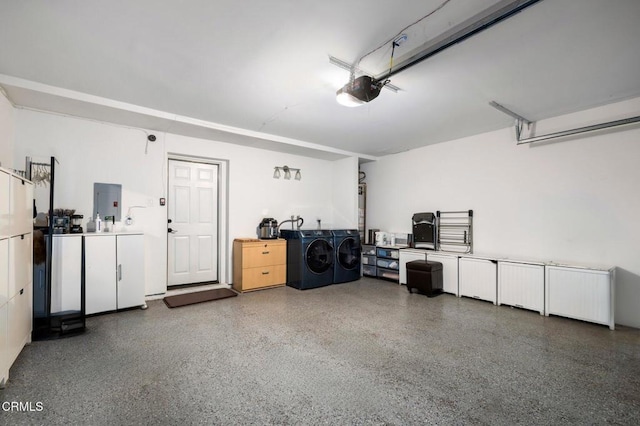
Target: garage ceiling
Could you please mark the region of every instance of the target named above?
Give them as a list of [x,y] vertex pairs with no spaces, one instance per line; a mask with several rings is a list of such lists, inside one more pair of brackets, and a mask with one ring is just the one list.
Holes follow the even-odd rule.
[[[327,158],[355,154],[368,159],[511,126],[513,119],[488,105],[493,100],[534,121],[640,96],[640,0],[542,0],[504,21],[392,77],[390,82],[401,89],[397,94],[385,89],[374,101],[357,108],[345,108],[336,102],[334,93],[348,81],[349,72],[329,63],[329,55],[359,66],[375,76],[389,69],[391,42],[406,27],[407,41],[395,49],[398,58],[501,1],[495,0],[346,1],[288,0],[193,0],[182,2],[166,0],[107,1],[87,0],[34,0],[30,1],[3,1],[0,17],[0,83],[16,106],[39,109],[248,145]],[[432,12],[429,17],[410,25]]]

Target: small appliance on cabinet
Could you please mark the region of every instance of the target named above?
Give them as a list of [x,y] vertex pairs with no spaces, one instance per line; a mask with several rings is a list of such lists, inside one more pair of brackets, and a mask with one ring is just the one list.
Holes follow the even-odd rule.
[[78,234],[82,234],[83,233],[83,229],[81,225],[82,225],[83,215],[77,214],[73,214],[71,217],[71,224],[70,233]]
[[272,218],[264,218],[258,226],[258,237],[261,239],[278,239],[278,224],[276,220]]

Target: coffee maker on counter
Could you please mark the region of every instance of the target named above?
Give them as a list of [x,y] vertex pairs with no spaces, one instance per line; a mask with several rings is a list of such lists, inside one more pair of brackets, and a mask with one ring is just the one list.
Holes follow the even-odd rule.
[[79,233],[79,234],[83,233],[83,229],[81,225],[82,225],[83,215],[75,214],[74,213],[71,217],[71,224],[70,233]]
[[69,232],[69,217],[67,216],[62,216],[54,215],[53,220],[53,233],[56,234],[65,234]]
[[64,234],[69,232],[70,213],[72,215],[74,211],[63,209],[53,209],[53,216],[52,220],[53,226],[53,234]]
[[53,234],[82,233],[81,221],[83,217],[82,215],[75,215],[75,209],[54,209],[53,221]]

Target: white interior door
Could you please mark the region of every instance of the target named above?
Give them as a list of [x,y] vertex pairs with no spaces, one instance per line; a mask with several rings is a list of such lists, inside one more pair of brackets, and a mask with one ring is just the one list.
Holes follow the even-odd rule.
[[218,281],[218,165],[176,160],[169,160],[168,231],[168,286]]

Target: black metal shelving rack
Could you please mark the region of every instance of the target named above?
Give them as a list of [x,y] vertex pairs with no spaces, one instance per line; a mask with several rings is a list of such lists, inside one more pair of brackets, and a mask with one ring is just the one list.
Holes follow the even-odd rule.
[[[33,320],[32,341],[53,339],[75,335],[84,332],[86,327],[85,304],[85,271],[84,248],[84,237],[82,237],[81,284],[81,310],[70,310],[52,313],[51,306],[52,266],[53,242],[54,226],[53,222],[54,200],[55,166],[57,162],[56,158],[51,156],[51,164],[42,164],[50,167],[49,216],[46,238],[46,258],[44,292],[44,311],[42,315],[34,307],[33,314]],[[28,161],[26,172],[30,175],[32,163]],[[36,280],[34,276],[34,293],[41,290],[35,288]]]

